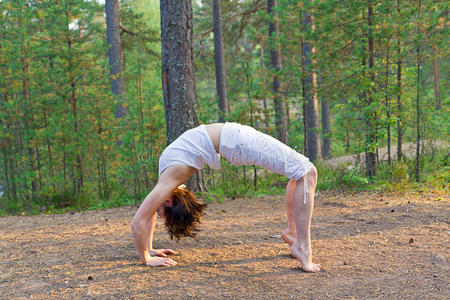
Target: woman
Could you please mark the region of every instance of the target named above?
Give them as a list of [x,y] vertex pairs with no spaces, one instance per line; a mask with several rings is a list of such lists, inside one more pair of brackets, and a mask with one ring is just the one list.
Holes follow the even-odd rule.
[[207,164],[214,169],[220,169],[219,153],[234,165],[254,164],[284,175],[290,179],[286,189],[288,227],[282,234],[283,240],[290,245],[291,254],[301,262],[302,269],[307,272],[320,272],[320,265],[312,262],[312,255],[310,235],[310,225],[314,201],[314,193],[317,181],[317,171],[311,162],[305,157],[279,141],[248,126],[232,123],[215,123],[217,124],[201,125],[185,132],[166,148],[159,159],[159,179],[157,184],[140,206],[132,222],[132,231],[138,254],[140,258],[145,264],[153,266],[171,266],[177,263],[166,255],[175,254],[174,250],[166,249],[158,250],[152,248],[153,233],[155,225],[157,212],[164,219],[170,234],[178,239],[184,236],[194,236],[201,219],[205,205],[199,202],[190,191],[180,185],[185,183],[193,174]]

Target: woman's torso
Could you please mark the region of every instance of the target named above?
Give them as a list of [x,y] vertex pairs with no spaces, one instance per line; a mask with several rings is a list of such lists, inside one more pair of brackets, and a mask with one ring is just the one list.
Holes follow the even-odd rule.
[[207,132],[210,137],[215,149],[217,153],[219,153],[220,145],[220,136],[224,123],[216,123],[212,124],[204,125]]

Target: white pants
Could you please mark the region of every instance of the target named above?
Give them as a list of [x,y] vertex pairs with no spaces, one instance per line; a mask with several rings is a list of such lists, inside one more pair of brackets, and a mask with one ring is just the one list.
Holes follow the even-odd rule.
[[298,180],[304,176],[313,166],[309,159],[276,139],[268,135],[258,131],[251,127],[234,123],[225,123],[220,136],[220,146],[219,153],[234,165],[251,165],[253,164],[283,175],[290,179]]

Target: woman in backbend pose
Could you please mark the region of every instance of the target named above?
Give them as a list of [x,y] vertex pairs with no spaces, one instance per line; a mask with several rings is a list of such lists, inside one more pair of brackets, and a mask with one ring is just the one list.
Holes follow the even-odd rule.
[[286,176],[289,180],[286,191],[288,227],[282,234],[283,240],[290,245],[291,254],[300,261],[303,270],[309,272],[320,272],[320,265],[312,262],[312,255],[310,233],[310,225],[314,201],[314,196],[317,180],[317,171],[311,162],[304,156],[279,141],[248,126],[232,123],[215,123],[217,124],[201,125],[187,131],[180,136],[163,151],[159,161],[159,179],[157,184],[145,199],[137,211],[132,223],[132,231],[138,254],[140,258],[145,264],[153,266],[171,266],[177,263],[166,255],[174,253],[173,249],[153,249],[152,245],[156,214],[163,218],[170,235],[178,239],[184,236],[194,237],[201,219],[205,205],[198,201],[190,191],[180,185],[186,183],[189,178],[206,164],[215,169],[220,169],[219,153],[234,165],[254,164]]

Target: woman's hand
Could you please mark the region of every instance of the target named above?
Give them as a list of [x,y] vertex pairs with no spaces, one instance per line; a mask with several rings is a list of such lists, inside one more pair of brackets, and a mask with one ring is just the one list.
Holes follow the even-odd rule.
[[149,250],[149,252],[150,256],[155,257],[153,256],[163,257],[167,257],[167,254],[171,254],[176,255],[177,253],[177,252],[171,249],[151,249],[153,250]]
[[173,260],[169,258],[165,257],[151,256],[151,257],[146,259],[146,265],[147,265],[155,267],[166,267],[173,266],[177,264],[176,261]]

